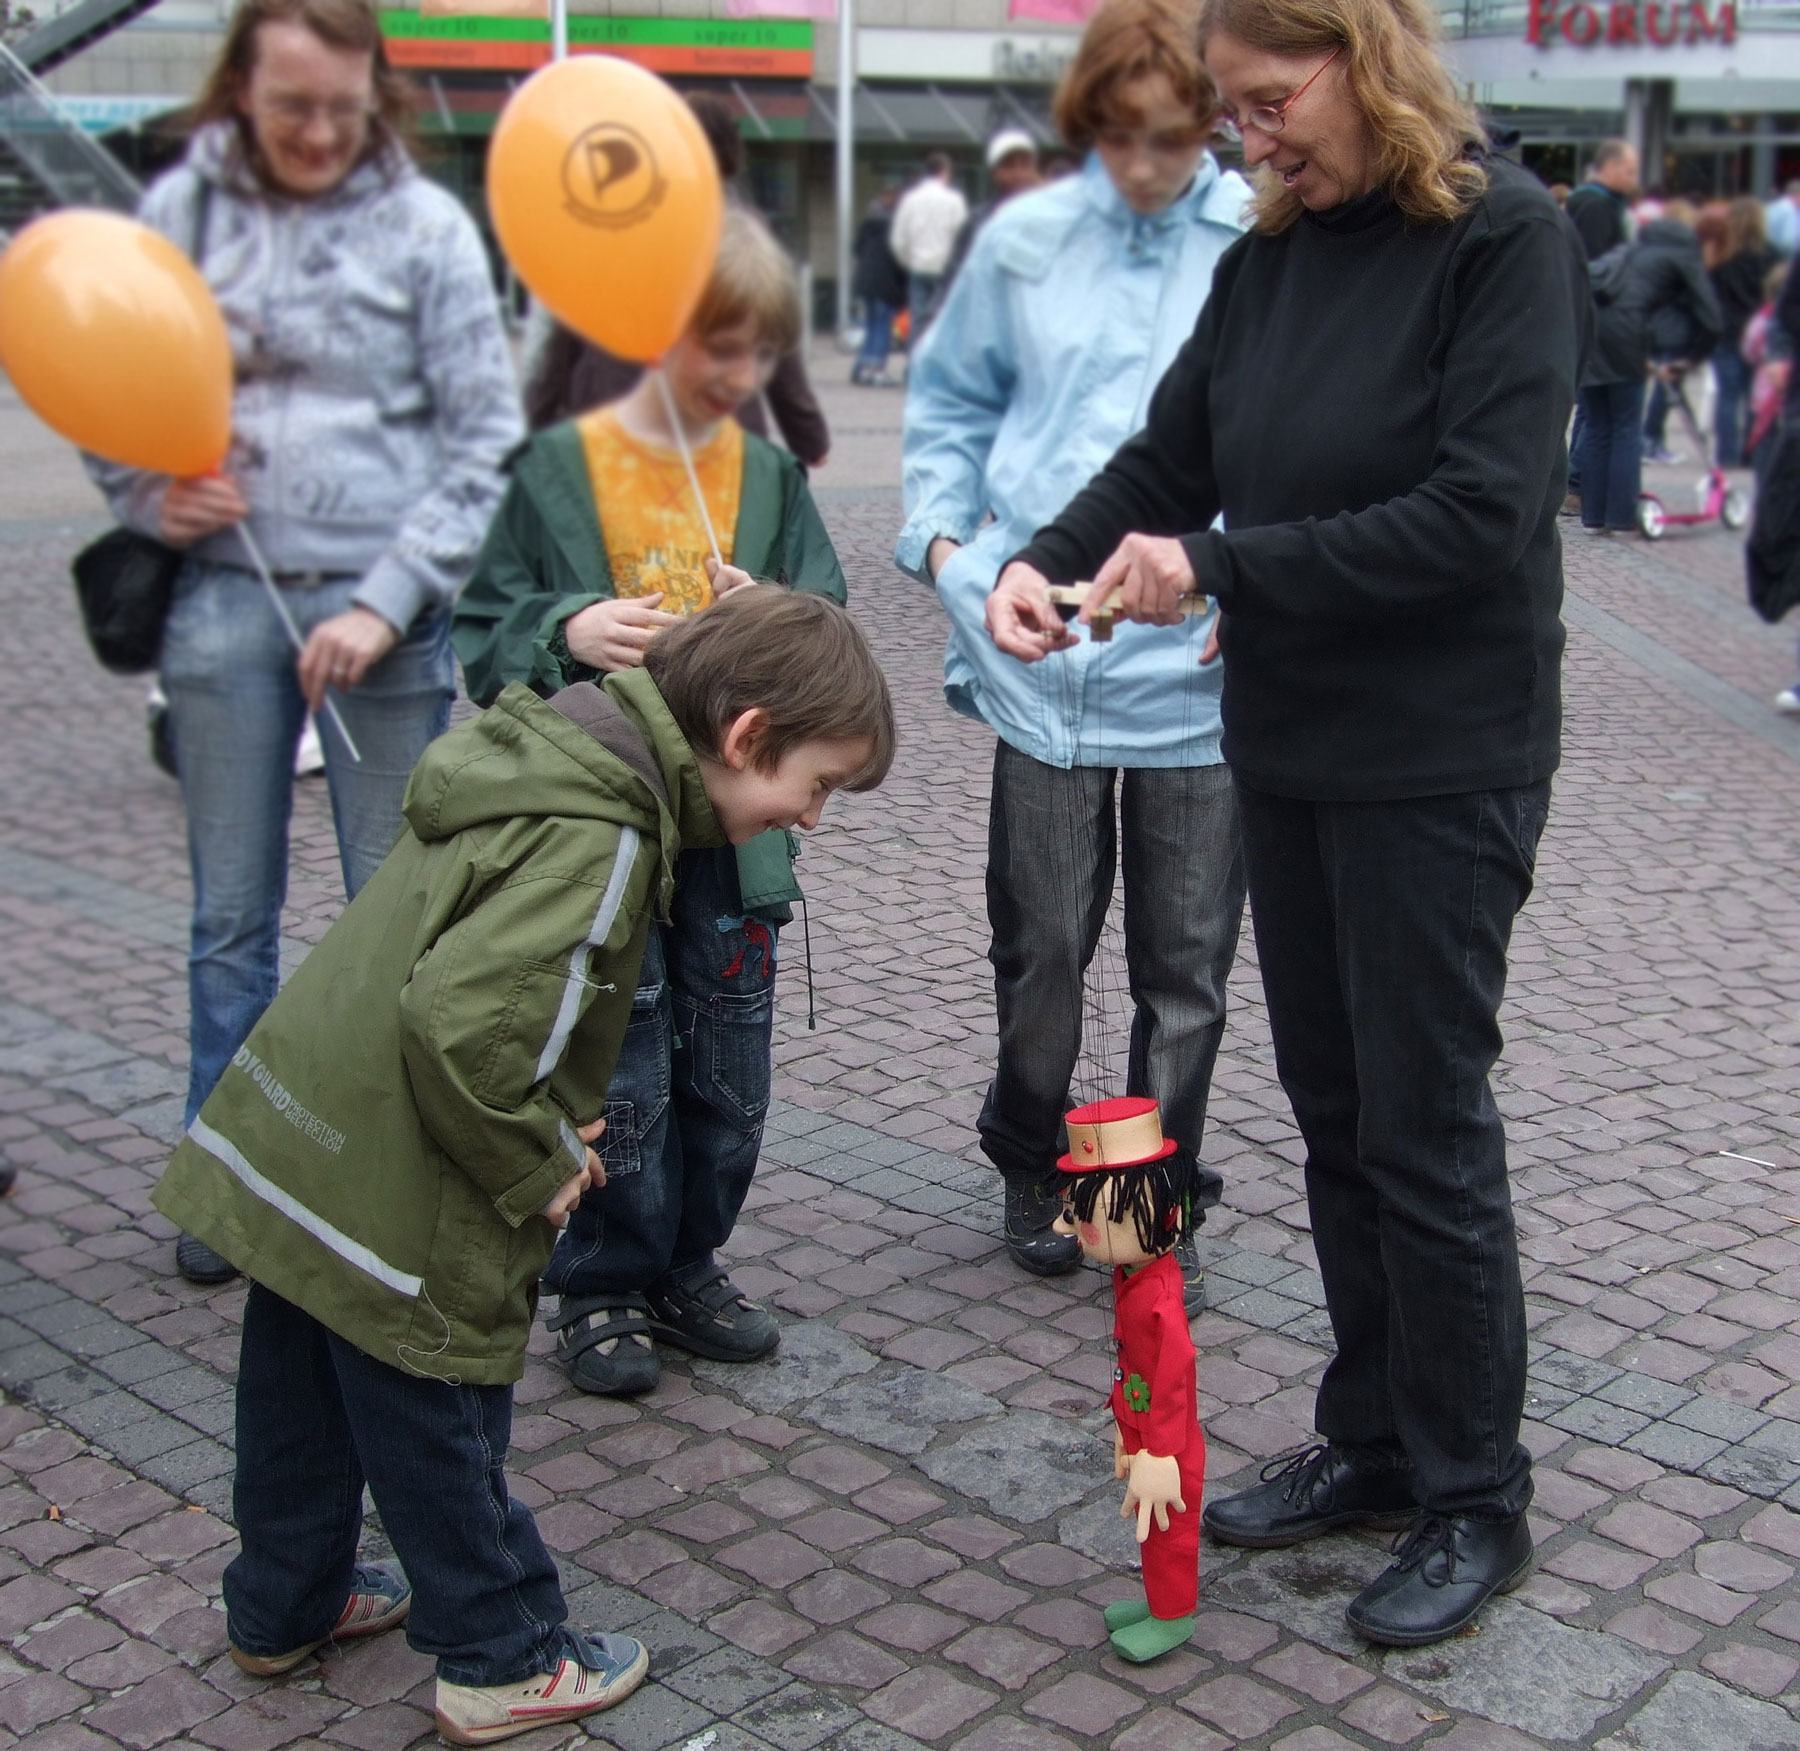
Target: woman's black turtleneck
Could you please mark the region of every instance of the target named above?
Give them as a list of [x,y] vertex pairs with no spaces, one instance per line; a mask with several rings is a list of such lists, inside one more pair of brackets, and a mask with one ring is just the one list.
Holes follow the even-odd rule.
[[1278,235],[1248,234],[1222,258],[1194,334],[1157,388],[1146,426],[1019,556],[1058,582],[1088,578],[1129,532],[1182,536],[1202,589],[1223,605],[1225,755],[1245,783],[1281,795],[1317,801],[1395,799],[1532,783],[1556,769],[1560,735],[1561,553],[1556,520],[1566,486],[1565,432],[1592,314],[1581,243],[1536,179],[1495,158],[1486,193],[1454,223],[1413,224],[1381,190],[1300,220]]

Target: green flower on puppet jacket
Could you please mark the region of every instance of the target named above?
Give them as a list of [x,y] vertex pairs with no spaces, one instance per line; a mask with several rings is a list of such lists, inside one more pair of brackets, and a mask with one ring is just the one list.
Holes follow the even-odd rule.
[[1133,1372],[1124,1383],[1124,1395],[1127,1403],[1134,1412],[1141,1414],[1148,1410],[1151,1400],[1151,1392],[1148,1384],[1139,1373]]

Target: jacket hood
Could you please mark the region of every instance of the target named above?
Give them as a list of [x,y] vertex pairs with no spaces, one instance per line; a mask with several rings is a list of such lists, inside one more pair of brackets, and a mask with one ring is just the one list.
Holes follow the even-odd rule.
[[542,817],[604,820],[654,834],[666,846],[720,845],[725,841],[706,795],[696,760],[646,673],[636,669],[607,678],[606,690],[632,722],[661,773],[668,805],[617,755],[549,703],[518,682],[505,688],[489,710],[430,744],[411,777],[402,811],[415,834],[424,842],[443,840],[480,825]]
[[[271,199],[269,190],[258,178],[245,156],[242,133],[234,123],[210,122],[195,132],[183,160],[189,169],[212,185],[243,200]],[[380,192],[418,173],[402,149],[390,143],[376,146],[336,187],[318,198],[314,204],[325,205],[354,202]]]
[[1641,245],[1679,249],[1697,253],[1699,249],[1699,239],[1693,228],[1677,220],[1657,219],[1642,223],[1637,234],[1637,240]]
[[1222,170],[1210,152],[1202,153],[1193,181],[1182,195],[1156,215],[1137,215],[1122,198],[1096,152],[1089,155],[1080,174],[1010,198],[994,213],[983,234],[1007,271],[1029,280],[1041,280],[1057,261],[1070,235],[1090,212],[1131,245],[1174,234],[1183,226],[1213,225],[1225,228],[1234,238],[1244,230],[1244,213],[1253,195],[1249,184],[1236,172]]

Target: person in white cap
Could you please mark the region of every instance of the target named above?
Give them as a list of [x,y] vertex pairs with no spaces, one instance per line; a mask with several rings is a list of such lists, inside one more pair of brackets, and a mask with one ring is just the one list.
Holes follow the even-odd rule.
[[977,235],[997,210],[1014,196],[1041,186],[1043,180],[1037,144],[1022,128],[1004,129],[991,139],[985,152],[991,190],[989,198],[970,213],[957,238],[951,257],[939,285],[931,312],[932,316],[942,304]]

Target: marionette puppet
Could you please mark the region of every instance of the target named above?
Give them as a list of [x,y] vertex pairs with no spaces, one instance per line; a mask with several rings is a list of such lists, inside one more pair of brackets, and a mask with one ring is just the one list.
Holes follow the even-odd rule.
[[1172,1248],[1194,1222],[1198,1177],[1193,1156],[1162,1136],[1157,1102],[1137,1097],[1103,1100],[1067,1113],[1069,1153],[1058,1160],[1065,1206],[1055,1230],[1074,1235],[1085,1256],[1112,1267],[1117,1357],[1112,1395],[1115,1476],[1127,1483],[1120,1515],[1135,1518],[1145,1596],[1108,1605],[1103,1615],[1113,1648],[1124,1659],[1142,1664],[1188,1641],[1197,1608],[1200,1514],[1205,1471],[1205,1441],[1197,1416],[1196,1357],[1184,1304],[1183,1278]]

